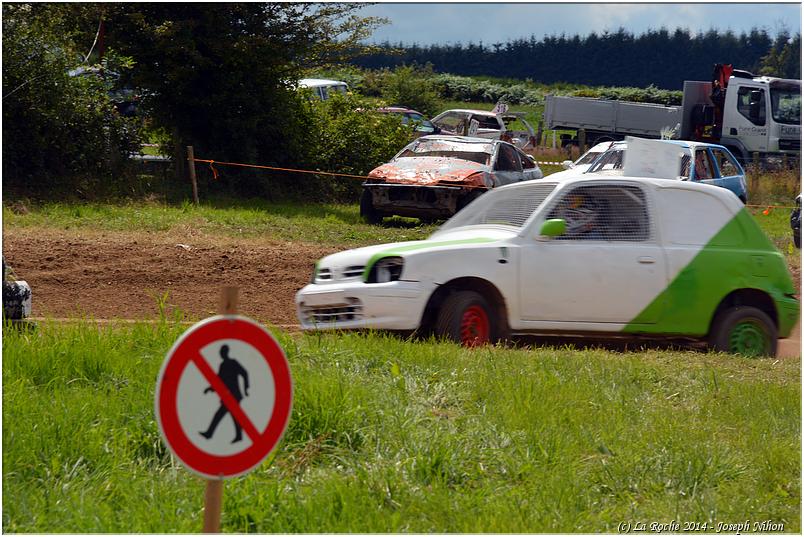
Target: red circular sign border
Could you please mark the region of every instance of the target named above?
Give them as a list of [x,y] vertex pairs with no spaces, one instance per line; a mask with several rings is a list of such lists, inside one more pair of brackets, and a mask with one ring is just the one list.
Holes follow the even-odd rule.
[[[190,470],[206,478],[213,479],[231,478],[246,473],[261,463],[276,446],[286,430],[291,413],[293,385],[288,363],[283,350],[269,332],[263,327],[247,317],[236,315],[222,315],[208,318],[190,327],[176,342],[168,353],[158,376],[155,403],[157,422],[167,445],[177,458]],[[212,455],[196,447],[183,431],[178,417],[177,398],[178,384],[187,365],[200,349],[213,342],[222,339],[239,339],[245,341],[257,349],[265,360],[274,377],[275,393],[275,404],[267,426],[258,439],[252,441],[252,446],[234,455],[222,456]]]

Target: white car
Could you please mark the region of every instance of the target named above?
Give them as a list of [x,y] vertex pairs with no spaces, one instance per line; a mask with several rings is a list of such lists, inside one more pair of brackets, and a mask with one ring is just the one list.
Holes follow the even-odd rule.
[[511,143],[522,150],[533,148],[537,145],[536,134],[533,128],[525,119],[525,114],[521,112],[499,112],[468,109],[455,109],[445,111],[433,118],[431,122],[440,129],[440,134],[446,134],[503,140]]
[[332,94],[346,94],[349,88],[347,83],[342,81],[323,79],[315,79],[310,78],[306,79],[302,79],[298,81],[298,87],[307,89],[312,91],[314,96],[323,101],[328,100]]
[[716,349],[749,355],[775,354],[778,337],[788,337],[798,317],[799,306],[785,261],[735,196],[723,188],[672,180],[624,177],[587,179],[582,176],[562,181],[534,180],[497,188],[478,198],[446,223],[427,240],[364,247],[327,256],[317,263],[312,281],[296,294],[297,315],[304,330],[351,329],[381,329],[435,334],[472,346],[520,334],[553,334],[684,337],[705,340]]
[[600,143],[595,145],[573,162],[569,160],[565,160],[561,164],[564,169],[563,171],[553,173],[548,175],[549,179],[554,179],[566,177],[571,177],[584,172],[588,169],[597,158],[612,146],[614,142],[609,141]]
[[[747,188],[745,172],[738,161],[726,147],[709,143],[678,140],[657,140],[627,137],[625,141],[606,142],[609,147],[592,162],[583,173],[588,177],[597,176],[603,177],[628,175],[632,176],[671,179],[709,184],[731,190],[743,203],[747,203]],[[547,176],[554,180],[559,180],[563,177],[571,177],[572,173],[561,172]]]

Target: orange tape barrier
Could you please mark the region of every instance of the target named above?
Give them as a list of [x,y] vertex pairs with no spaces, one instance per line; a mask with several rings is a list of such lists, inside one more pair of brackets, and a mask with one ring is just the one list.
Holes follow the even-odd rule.
[[[214,165],[222,165],[262,169],[319,175],[337,176],[360,179],[377,179],[373,177],[350,174],[318,171],[297,169],[248,164],[194,158],[187,160],[193,162],[208,163],[213,175],[213,179],[217,180],[219,175]],[[462,185],[463,188],[473,189],[477,188],[488,189],[485,186],[471,185]]]
[[[213,178],[217,180],[219,175],[214,166],[215,164],[239,167],[243,167],[281,171],[319,175],[347,177],[359,179],[374,179],[371,177],[351,174],[316,171],[297,169],[238,163],[193,158],[188,160],[201,163],[208,163],[213,174]],[[747,204],[746,207],[760,208],[765,207],[763,214],[768,215],[772,209],[792,209],[796,207],[792,206],[762,205],[753,205]],[[486,188],[480,186],[466,185],[475,188]],[[545,162],[544,164],[561,164],[559,163],[549,163]]]
[[218,178],[218,173],[214,166],[214,164],[241,167],[245,167],[281,171],[311,174],[348,177],[362,179],[370,179],[370,177],[350,174],[305,170],[258,165],[237,163],[211,160],[207,159],[191,159],[195,162],[208,163],[213,173],[214,180]]
[[766,216],[770,214],[773,209],[793,209],[797,207],[793,206],[789,206],[767,205],[760,205],[746,204],[745,207],[760,208],[765,208],[761,213]]

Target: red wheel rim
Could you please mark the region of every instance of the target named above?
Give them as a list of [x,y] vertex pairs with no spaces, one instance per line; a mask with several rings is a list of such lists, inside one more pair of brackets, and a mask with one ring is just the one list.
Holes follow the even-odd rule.
[[488,343],[490,329],[488,317],[484,309],[480,306],[474,305],[466,309],[463,314],[461,321],[461,342],[464,346],[471,347],[480,346]]

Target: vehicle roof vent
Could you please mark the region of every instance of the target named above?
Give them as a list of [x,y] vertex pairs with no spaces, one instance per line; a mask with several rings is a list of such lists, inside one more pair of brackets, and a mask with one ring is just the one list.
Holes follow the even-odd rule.
[[756,76],[751,73],[747,71],[743,70],[734,69],[732,73],[732,77],[741,78],[752,79]]

